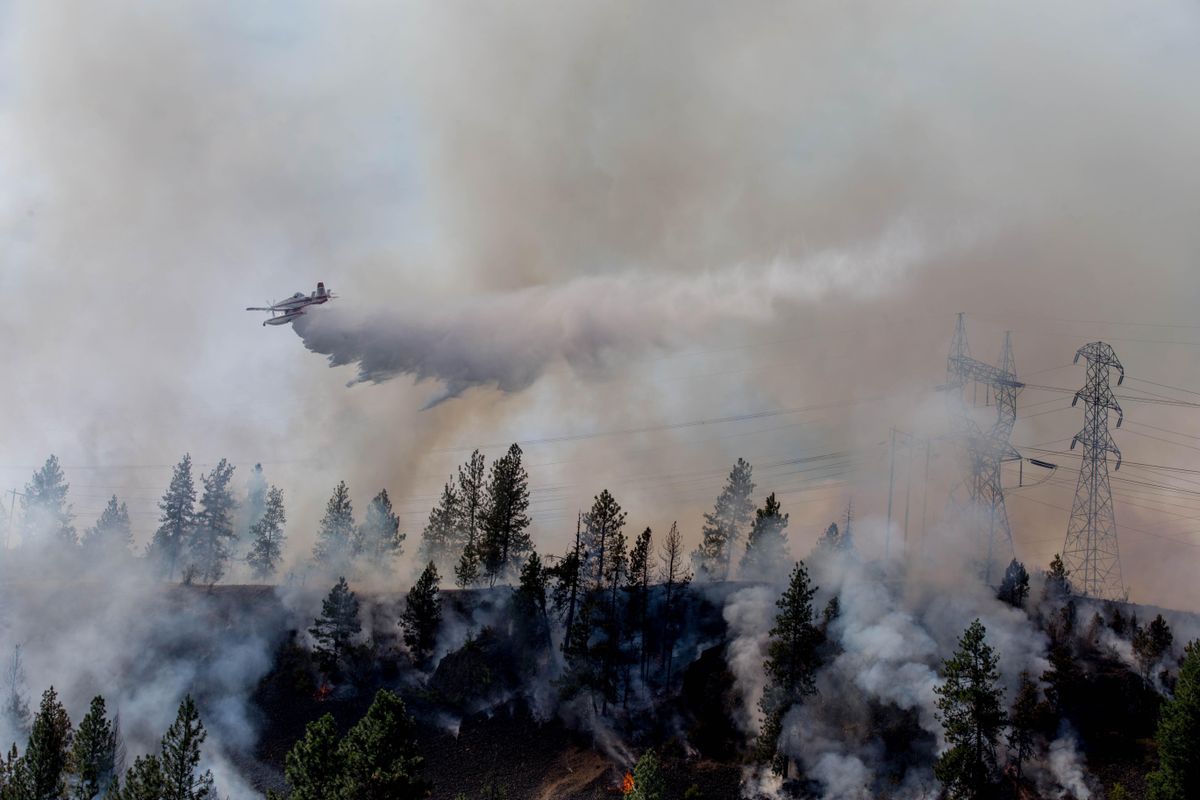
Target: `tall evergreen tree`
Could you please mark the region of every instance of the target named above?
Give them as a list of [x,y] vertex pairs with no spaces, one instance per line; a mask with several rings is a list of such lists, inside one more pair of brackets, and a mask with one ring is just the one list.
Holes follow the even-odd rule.
[[159,525],[148,548],[148,555],[154,559],[165,573],[169,581],[173,581],[195,525],[195,507],[196,493],[191,469],[192,463],[189,453],[185,455],[174,468],[169,486],[159,503],[160,514]]
[[166,789],[161,761],[156,753],[136,757],[132,766],[126,771],[123,783],[116,793],[117,800],[164,800]]
[[71,546],[77,544],[76,531],[72,524],[73,514],[67,499],[69,487],[56,455],[51,455],[26,485],[21,501],[22,509],[21,528],[22,542],[32,543],[52,540]]
[[25,676],[20,644],[14,646],[12,655],[3,672],[4,683],[2,705],[0,705],[0,720],[7,724],[8,729],[18,734],[24,734],[28,731],[31,715],[29,704],[26,698]]
[[1200,797],[1200,641],[1194,641],[1186,646],[1183,661],[1173,695],[1162,707],[1157,728],[1158,768],[1147,776],[1148,797],[1152,800],[1184,800]]
[[204,800],[213,794],[213,779],[210,771],[200,772],[201,747],[207,735],[192,698],[189,694],[180,704],[176,718],[162,739],[159,761],[163,782],[162,800]]
[[547,569],[548,575],[554,583],[552,591],[552,602],[554,609],[563,619],[565,633],[563,646],[566,650],[583,590],[582,582],[583,556],[583,548],[581,531],[582,515],[577,518],[577,525],[573,546],[557,563]]
[[355,526],[351,501],[348,488],[344,481],[340,481],[327,503],[325,512],[321,521],[313,556],[318,565],[332,572],[343,571],[349,566],[353,533]]
[[639,759],[635,766],[632,774],[633,782],[633,789],[626,795],[626,800],[663,800],[667,797],[666,781],[661,772],[660,761],[652,749],[646,751]]
[[1067,600],[1074,591],[1069,579],[1070,574],[1060,556],[1057,552],[1051,561],[1050,566],[1045,575],[1043,594],[1045,600],[1053,602],[1061,602]]
[[59,800],[65,795],[65,780],[73,734],[70,720],[53,687],[44,692],[39,709],[33,721],[27,746],[22,758],[26,793],[23,797],[29,800]]
[[331,714],[327,714],[307,724],[304,737],[294,745],[285,757],[285,776],[290,788],[287,800],[329,800],[337,798],[344,767],[338,745],[337,726]]
[[405,632],[404,639],[417,661],[424,661],[433,650],[442,616],[438,582],[440,577],[435,564],[430,561],[406,596],[406,607],[401,619],[401,624]]
[[1024,763],[1032,756],[1038,739],[1039,732],[1045,724],[1046,710],[1039,696],[1039,690],[1028,672],[1021,672],[1017,693],[1010,714],[1010,724],[1007,740],[1017,777],[1022,777]]
[[268,494],[270,487],[265,477],[261,463],[256,463],[248,474],[246,485],[246,500],[240,507],[240,516],[237,533],[242,542],[237,553],[247,553],[253,545],[253,526],[266,514]]
[[235,467],[222,458],[210,472],[202,477],[203,492],[189,548],[190,569],[194,578],[204,584],[214,585],[223,575],[231,554],[231,547],[237,538],[234,526],[234,514],[236,504],[230,485]]
[[815,676],[820,664],[818,649],[823,638],[816,624],[812,600],[818,588],[811,584],[805,564],[801,561],[795,564],[788,585],[776,604],[779,610],[770,633],[764,670],[767,681],[760,707],[765,722],[757,744],[759,760],[770,763],[775,773],[787,777],[788,761],[777,749],[782,719],[789,708],[815,693]]
[[1029,580],[1029,575],[1023,564],[1014,558],[1007,567],[999,588],[997,592],[998,599],[1016,608],[1023,608],[1030,591]]
[[93,800],[106,795],[116,776],[119,742],[116,722],[108,718],[106,704],[102,696],[97,695],[91,702],[88,712],[82,720],[74,737],[70,758],[71,772],[70,800]]
[[423,759],[417,752],[414,723],[401,699],[384,688],[378,692],[366,715],[349,730],[339,746],[340,758],[343,767],[338,798],[342,800],[415,800],[428,796],[429,786],[420,776]]
[[419,555],[422,560],[445,566],[454,564],[464,554],[455,550],[455,544],[459,538],[458,526],[461,520],[460,501],[457,490],[452,482],[446,482],[438,501],[431,511],[422,535],[422,541]]
[[609,491],[605,489],[595,497],[592,508],[583,515],[583,556],[594,579],[593,587],[602,587],[605,583],[605,576],[611,567],[607,560],[611,549],[610,541],[613,537],[622,534],[627,515]]
[[677,524],[673,522],[660,551],[660,568],[659,579],[663,586],[662,629],[662,663],[665,670],[665,684],[669,690],[671,681],[675,645],[678,640],[683,621],[681,612],[682,604],[681,599],[692,577],[685,567],[682,537],[678,530]]
[[381,490],[372,500],[368,506],[363,521],[356,530],[353,546],[353,555],[357,558],[364,559],[378,569],[390,571],[393,560],[403,552],[403,541],[407,536],[399,530],[400,522],[398,515],[394,511],[386,490]]
[[1153,668],[1170,650],[1173,640],[1173,635],[1163,616],[1159,614],[1144,628],[1136,627],[1132,640],[1132,647],[1139,664],[1143,678],[1148,681]]
[[284,528],[286,517],[282,491],[277,487],[272,485],[267,492],[262,513],[249,529],[250,545],[247,561],[257,579],[265,580],[274,574],[282,558],[283,545],[286,539]]
[[763,580],[781,577],[781,571],[790,560],[786,530],[788,525],[789,515],[781,512],[781,506],[774,492],[766,498],[763,506],[755,511],[755,518],[746,541],[746,547],[740,566],[741,572],[744,578]]
[[466,463],[459,467],[457,495],[459,500],[457,508],[459,516],[455,540],[461,549],[455,568],[456,582],[464,588],[474,585],[479,580],[482,524],[487,500],[485,480],[485,458],[476,449]]
[[938,713],[949,749],[938,758],[935,767],[935,775],[952,798],[981,798],[987,795],[993,784],[996,765],[996,746],[1006,722],[1002,701],[1003,693],[999,684],[998,657],[986,641],[986,629],[977,618],[965,631],[955,654],[943,663],[944,682],[936,688]]
[[521,572],[518,585],[513,594],[516,626],[519,640],[532,647],[535,653],[549,646],[550,638],[547,591],[548,575],[536,550],[529,557]]
[[130,555],[133,539],[129,514],[125,503],[118,503],[117,497],[113,494],[94,526],[86,531],[82,543],[90,557],[122,557]]
[[503,457],[493,462],[488,483],[485,508],[481,523],[482,543],[481,560],[490,585],[519,568],[532,549],[528,528],[530,524],[528,475],[523,465],[521,448],[514,442]]
[[323,670],[328,674],[334,673],[339,663],[350,653],[354,638],[362,631],[359,619],[359,601],[344,577],[340,577],[322,603],[322,612],[309,631],[315,642],[314,653]]
[[645,681],[649,662],[650,626],[650,589],[652,581],[651,560],[653,556],[652,543],[652,531],[647,527],[638,537],[630,553],[627,579],[627,589],[629,596],[627,607],[629,621],[628,630],[638,636],[638,662],[640,677]]
[[737,541],[748,528],[754,511],[751,495],[755,486],[752,480],[752,466],[740,457],[732,469],[725,486],[718,497],[713,510],[704,515],[705,523],[702,530],[702,542],[693,555],[697,575],[702,576],[704,580],[726,580],[729,576],[733,549]]

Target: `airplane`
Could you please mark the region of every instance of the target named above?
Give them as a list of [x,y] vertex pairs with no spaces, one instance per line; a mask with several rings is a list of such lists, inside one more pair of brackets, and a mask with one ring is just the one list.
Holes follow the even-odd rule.
[[280,325],[289,323],[305,313],[305,309],[310,306],[323,304],[336,297],[332,292],[327,291],[323,282],[318,282],[316,290],[310,294],[299,292],[284,300],[265,307],[247,307],[246,311],[268,311],[272,314],[271,318],[264,321],[262,325]]

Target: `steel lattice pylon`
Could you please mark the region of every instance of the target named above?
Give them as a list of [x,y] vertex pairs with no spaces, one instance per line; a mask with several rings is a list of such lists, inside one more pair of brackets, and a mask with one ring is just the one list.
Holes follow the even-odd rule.
[[1115,411],[1118,415],[1116,427],[1120,427],[1124,415],[1111,390],[1109,372],[1115,368],[1120,374],[1117,385],[1123,383],[1124,369],[1110,345],[1102,342],[1092,342],[1080,348],[1075,355],[1075,364],[1082,356],[1088,362],[1086,386],[1075,394],[1072,406],[1082,399],[1086,407],[1084,428],[1072,439],[1071,450],[1078,443],[1083,445],[1081,468],[1062,556],[1076,590],[1088,596],[1109,599],[1120,599],[1124,594],[1117,539],[1117,533],[1108,472],[1107,456],[1111,451],[1116,457],[1115,470],[1120,468],[1121,454],[1108,428],[1109,411]]
[[[1006,332],[998,367],[971,358],[967,344],[964,315],[960,313],[947,362],[947,388],[953,390],[956,423],[967,444],[969,477],[966,482],[968,503],[972,511],[983,516],[980,527],[981,577],[990,584],[993,564],[997,558],[1012,559],[1014,551],[1001,480],[1003,463],[1022,458],[1009,441],[1016,418],[1016,397],[1024,384],[1017,380],[1010,333]],[[982,383],[996,400],[997,419],[987,431],[982,430],[971,415],[964,396],[965,385]]]

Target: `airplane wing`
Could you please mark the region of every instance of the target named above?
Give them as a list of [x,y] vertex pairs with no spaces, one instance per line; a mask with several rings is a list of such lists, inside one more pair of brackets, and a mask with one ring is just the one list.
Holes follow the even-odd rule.
[[246,310],[251,311],[273,311],[277,309],[270,307],[247,307]]

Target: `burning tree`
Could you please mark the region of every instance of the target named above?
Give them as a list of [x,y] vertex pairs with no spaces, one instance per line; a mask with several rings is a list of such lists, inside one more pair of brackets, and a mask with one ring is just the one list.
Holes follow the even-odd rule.
[[935,765],[935,775],[952,798],[981,798],[992,784],[996,765],[996,745],[1007,720],[1002,705],[1003,691],[999,684],[998,657],[985,640],[987,630],[977,618],[966,630],[960,639],[956,653],[942,664],[946,680],[934,690],[938,696],[936,703],[949,749],[939,757]]

